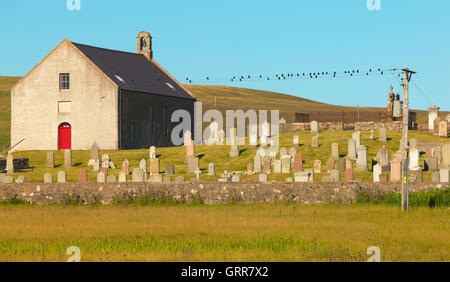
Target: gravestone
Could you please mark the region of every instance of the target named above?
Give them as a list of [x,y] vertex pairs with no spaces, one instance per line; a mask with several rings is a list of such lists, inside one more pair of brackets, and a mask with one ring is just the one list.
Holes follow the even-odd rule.
[[150,183],[162,183],[163,181],[163,176],[160,174],[155,174],[151,176],[149,180]]
[[46,167],[49,168],[54,168],[54,152],[47,152]]
[[63,171],[59,171],[57,174],[57,182],[60,183],[65,183],[66,181],[66,173]]
[[215,144],[219,142],[219,125],[215,120],[211,122],[209,126],[209,136],[207,141],[208,145],[210,145]]
[[101,171],[97,173],[97,183],[105,183],[106,181],[106,176],[104,172]]
[[340,180],[340,174],[339,170],[331,170],[329,173],[329,175],[331,178],[333,182],[339,182]]
[[303,171],[303,156],[301,152],[297,152],[297,153],[294,158],[294,173]]
[[140,168],[144,175],[145,174],[147,173],[147,163],[145,159],[141,159],[140,163],[139,164],[139,170]]
[[331,148],[332,148],[331,152],[331,156],[334,160],[338,160],[339,158],[339,147],[338,143],[332,143]]
[[149,157],[150,161],[151,159],[155,159],[156,157],[156,147],[154,146],[150,146],[149,151]]
[[258,182],[267,183],[268,179],[268,178],[267,174],[263,173],[259,173],[261,174],[258,174]]
[[381,127],[379,130],[379,141],[383,142],[387,142],[387,131],[385,127]]
[[64,150],[64,166],[65,168],[69,168],[72,167],[72,154],[71,150]]
[[166,173],[163,177],[163,183],[171,183],[172,181],[171,177],[167,174]]
[[231,158],[234,158],[239,156],[239,152],[238,145],[233,145],[232,144],[231,149],[229,153],[229,157]]
[[256,173],[260,173],[262,170],[262,160],[261,155],[260,157],[257,153],[254,158],[254,172]]
[[21,175],[19,175],[16,180],[15,182],[19,184],[27,182],[26,181],[26,180],[25,176]]
[[253,163],[248,163],[247,166],[247,174],[250,175],[254,173],[254,168]]
[[345,159],[345,167],[346,169],[350,168],[353,169],[354,160],[351,159],[347,157]]
[[78,182],[82,183],[86,183],[87,181],[87,169],[85,168],[80,168],[79,171],[79,175]]
[[401,165],[401,160],[393,158],[390,163],[390,181],[393,182],[401,182],[401,170],[402,172]]
[[283,146],[280,150],[280,159],[285,156],[288,155],[287,149],[284,147]]
[[185,181],[183,176],[178,176],[175,178],[175,182],[178,183],[184,183]]
[[44,176],[44,183],[51,183],[53,182],[53,178],[51,173],[45,173]]
[[374,131],[372,128],[371,133],[369,139],[370,141],[374,141],[375,139],[374,135]]
[[215,176],[216,172],[215,174],[215,164],[212,162],[211,161],[208,165],[208,173],[207,175],[211,176]]
[[134,170],[133,168],[132,177],[132,182],[144,182],[144,173],[142,169],[140,168],[135,168]]
[[267,174],[271,173],[272,158],[270,157],[264,157],[263,160],[263,169],[262,167],[263,172]]
[[170,175],[175,175],[174,163],[173,165],[173,163],[169,163],[165,165],[165,174]]
[[288,154],[287,156],[285,156],[281,159],[282,165],[282,173],[285,174],[290,174],[291,172],[291,158]]
[[360,131],[358,131],[352,134],[352,139],[355,140],[356,146],[357,151],[361,145],[360,141],[360,137],[361,135]]
[[424,171],[438,171],[438,159],[434,157],[424,158]]
[[345,170],[344,179],[345,177],[345,182],[350,182],[354,181],[354,175],[353,170],[352,168],[348,168]]
[[409,163],[409,170],[412,171],[417,171],[421,170],[421,168],[419,162],[419,158],[420,154],[418,149],[417,148],[411,151],[410,150]]
[[120,173],[119,171],[119,175],[118,182],[121,183],[126,183],[127,181],[127,173],[125,171],[121,171]]
[[445,183],[449,183],[450,177],[450,169],[442,169],[439,171],[440,175],[440,182]]
[[314,136],[313,135],[312,140],[311,147],[314,148],[320,147],[319,146],[319,136],[318,134]]
[[335,159],[331,157],[327,160],[326,166],[326,170],[328,174],[330,171],[335,169]]
[[299,145],[299,136],[298,135],[294,135],[293,138],[293,146],[294,146],[298,147]]
[[442,152],[442,148],[439,146],[435,146],[437,147],[432,148],[432,157],[433,157],[437,158],[438,162],[438,166],[439,165],[441,164]]
[[416,138],[411,138],[413,139],[410,139],[409,143],[410,151],[416,149],[417,147],[418,142]]
[[148,160],[150,161],[150,175],[155,175],[159,174],[160,168],[160,160],[156,158]]
[[383,171],[389,171],[389,151],[385,145],[383,145],[379,152],[379,159],[382,170]]
[[439,122],[439,137],[442,138],[448,138],[448,124],[446,120],[444,120]]
[[344,158],[339,158],[338,163],[338,169],[340,173],[340,174],[344,174],[346,169],[346,159]]
[[380,176],[382,172],[382,169],[380,164],[376,164],[373,168],[373,182],[380,182]]
[[237,174],[233,175],[232,174],[231,182],[240,182],[240,178],[239,175],[235,175]]
[[297,153],[297,149],[293,147],[292,148],[291,147],[289,151],[289,155],[291,158],[291,162],[293,162],[296,154]]
[[441,168],[446,169],[450,169],[450,144],[447,144],[443,146],[441,150],[442,151],[441,164]]
[[105,179],[108,175],[108,168],[106,168],[102,167],[101,169],[100,167],[100,172],[103,172],[105,176]]
[[98,159],[94,160],[93,161],[93,170],[94,172],[98,172],[100,169],[100,160]]
[[187,174],[195,174],[196,171],[199,170],[199,159],[196,157],[189,157],[188,162]]
[[314,173],[316,173],[320,174],[321,172],[321,160],[314,160]]
[[360,146],[357,150],[357,154],[358,158],[357,159],[356,171],[359,172],[366,172],[368,171],[367,156],[367,147],[365,146]]
[[281,174],[281,160],[277,159],[274,162],[274,173],[279,174]]
[[438,172],[433,172],[432,175],[432,183],[439,183],[440,181],[440,173]]
[[381,173],[379,176],[379,182],[382,183],[388,183],[389,181],[388,174],[386,173]]
[[257,141],[258,139],[257,134],[252,134],[250,135],[249,136],[249,146],[250,148],[254,148],[257,147]]
[[7,156],[7,160],[6,169],[7,173],[14,173],[14,162],[13,155],[10,153],[9,152]]
[[116,183],[117,181],[117,177],[114,175],[108,175],[106,180],[108,184],[109,183]]
[[287,177],[289,178],[286,178],[285,182],[288,183],[292,183],[293,181],[292,177]]
[[3,182],[3,183],[7,183],[11,184],[9,183],[14,183],[14,177],[9,175],[5,176],[4,175]]
[[311,121],[310,126],[311,124],[311,133],[315,134],[318,133],[318,122],[316,121]]
[[348,152],[347,156],[351,159],[356,160],[357,156],[356,155],[356,141],[352,139],[348,140]]
[[94,141],[94,142],[91,147],[90,150],[90,159],[97,160],[95,159],[99,159],[99,152],[100,150],[98,145],[97,142]]
[[222,128],[219,132],[219,140],[218,145],[223,145],[225,140],[225,132]]
[[409,174],[408,179],[410,183],[419,183],[423,182],[423,173],[420,169],[419,171],[410,171]]
[[294,182],[302,183],[306,183],[309,182],[309,172],[296,172],[294,175]]
[[101,167],[104,168],[109,168],[110,166],[110,158],[108,154],[102,154],[101,161]]

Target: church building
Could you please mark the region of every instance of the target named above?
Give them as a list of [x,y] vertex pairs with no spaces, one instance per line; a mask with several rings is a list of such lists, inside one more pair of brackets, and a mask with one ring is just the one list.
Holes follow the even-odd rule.
[[142,30],[137,37],[137,52],[133,53],[107,49],[72,42],[65,39],[41,61],[11,89],[11,146],[19,143],[13,150],[60,150],[65,149],[88,150],[95,141],[102,150],[134,149],[145,148],[152,146],[173,146],[171,139],[171,131],[178,123],[171,123],[171,116],[174,111],[181,109],[188,111],[193,118],[195,97],[153,59],[151,34]]

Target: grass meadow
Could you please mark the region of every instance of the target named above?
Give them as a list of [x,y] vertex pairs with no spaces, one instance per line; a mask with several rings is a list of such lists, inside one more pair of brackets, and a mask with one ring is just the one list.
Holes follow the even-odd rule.
[[366,253],[368,246],[378,246],[381,251],[381,261],[450,261],[450,208],[413,208],[404,213],[398,207],[364,204],[342,205],[296,205],[282,204],[218,205],[183,205],[127,206],[44,206],[0,205],[0,261],[66,261],[69,256],[65,254],[67,247],[76,246],[81,249],[81,261],[281,261],[347,261],[364,262],[370,257]]

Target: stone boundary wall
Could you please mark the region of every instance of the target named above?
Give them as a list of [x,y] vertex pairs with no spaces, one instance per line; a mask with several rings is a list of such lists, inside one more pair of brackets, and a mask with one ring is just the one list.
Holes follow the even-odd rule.
[[[319,130],[348,130],[365,131],[376,130],[382,127],[386,127],[390,131],[398,131],[402,130],[402,121],[394,121],[392,122],[357,122],[353,123],[333,122],[319,122]],[[309,131],[311,128],[310,123],[288,123],[286,124],[280,124],[280,132],[305,131]]]
[[[62,204],[75,201],[85,204],[96,203],[105,205],[114,203],[116,199],[130,199],[145,195],[150,195],[155,199],[169,199],[175,202],[201,202],[207,204],[245,203],[272,203],[287,202],[305,204],[318,204],[331,202],[350,203],[355,202],[358,191],[387,192],[400,192],[401,184],[373,183],[369,182],[341,183],[274,183],[270,184],[252,183],[218,183],[206,182],[204,183],[160,184],[138,183],[65,183],[43,184],[45,183],[0,184],[0,201],[3,202],[14,199],[37,204]],[[410,184],[410,192],[434,189],[445,189],[449,184],[429,183]]]

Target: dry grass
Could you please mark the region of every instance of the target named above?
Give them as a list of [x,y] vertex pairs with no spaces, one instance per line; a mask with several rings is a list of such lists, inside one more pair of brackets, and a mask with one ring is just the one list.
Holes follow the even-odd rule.
[[446,209],[417,208],[405,213],[398,208],[369,205],[329,205],[313,206],[269,204],[265,205],[181,206],[117,207],[9,206],[0,206],[0,261],[66,261],[65,249],[73,245],[80,247],[82,261],[363,261],[367,260],[366,250],[370,246],[378,246],[381,250],[382,261],[450,261],[450,211]]

